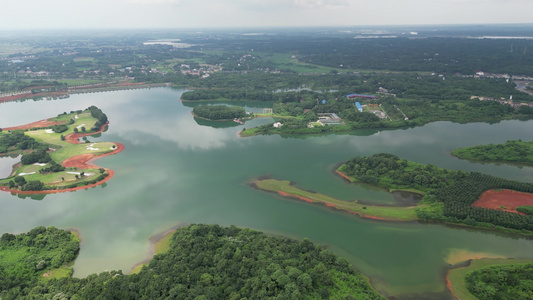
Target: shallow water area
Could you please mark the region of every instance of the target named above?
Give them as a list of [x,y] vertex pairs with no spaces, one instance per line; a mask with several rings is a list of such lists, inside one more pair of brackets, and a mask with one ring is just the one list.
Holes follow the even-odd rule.
[[[211,223],[242,226],[300,239],[307,238],[346,258],[371,279],[373,284],[386,296],[410,299],[423,299],[429,295],[444,299],[451,297],[445,290],[444,277],[449,257],[464,257],[453,253],[488,253],[497,257],[533,258],[533,242],[526,237],[433,224],[383,222],[358,218],[350,214],[252,189],[247,184],[253,179],[267,174],[272,178],[293,181],[297,187],[322,193],[344,200],[359,200],[375,204],[395,203],[394,195],[368,186],[348,183],[331,172],[337,164],[354,156],[388,152],[410,160],[445,168],[477,171],[520,181],[533,182],[533,168],[471,163],[449,156],[453,148],[490,143],[501,143],[511,139],[533,140],[532,121],[506,121],[494,124],[483,123],[461,124],[438,122],[415,128],[392,130],[364,130],[343,134],[303,136],[285,136],[271,135],[240,138],[237,133],[242,129],[270,122],[272,118],[258,118],[237,126],[217,128],[198,124],[191,115],[193,104],[180,102],[181,89],[153,88],[145,89],[74,95],[67,99],[2,103],[0,107],[0,127],[20,125],[95,105],[103,110],[110,120],[109,129],[90,141],[107,141],[125,144],[125,150],[118,154],[98,159],[97,164],[115,171],[115,177],[102,186],[81,191],[55,194],[35,199],[0,192],[0,232],[24,232],[40,225],[79,229],[82,240],[80,255],[75,264],[75,276],[82,277],[107,270],[120,269],[127,272],[150,252],[149,236],[164,231],[178,223]],[[249,107],[263,108],[253,103]]]
[[13,165],[14,165],[20,162],[20,155],[12,155],[10,156],[0,156],[0,178],[4,178],[9,176],[12,173],[13,169]]

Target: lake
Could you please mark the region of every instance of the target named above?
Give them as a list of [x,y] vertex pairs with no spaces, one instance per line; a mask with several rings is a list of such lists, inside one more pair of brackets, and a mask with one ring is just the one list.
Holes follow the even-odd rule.
[[[304,136],[285,136],[273,135],[238,138],[239,130],[271,122],[270,118],[259,118],[237,126],[219,126],[196,122],[191,114],[193,104],[179,102],[179,96],[186,90],[167,88],[146,89],[74,95],[67,99],[39,101],[10,102],[0,104],[0,127],[20,125],[95,105],[106,113],[110,121],[109,130],[91,141],[107,141],[123,143],[126,149],[121,153],[98,160],[96,164],[115,170],[115,177],[102,186],[86,190],[35,197],[27,197],[0,193],[0,232],[22,233],[40,225],[79,229],[82,239],[81,250],[75,265],[75,276],[82,277],[107,270],[122,269],[126,274],[135,263],[145,259],[151,248],[148,237],[184,223],[205,223],[246,227],[299,239],[307,238],[346,258],[371,279],[376,288],[386,296],[398,296],[402,299],[450,299],[445,287],[444,276],[449,266],[467,258],[478,256],[533,258],[533,242],[530,238],[435,224],[393,223],[361,219],[353,215],[255,190],[247,186],[250,181],[259,176],[269,175],[273,178],[293,181],[299,187],[347,200],[360,200],[370,203],[390,204],[395,201],[393,195],[371,187],[348,183],[331,172],[337,164],[357,155],[370,155],[381,152],[392,153],[406,159],[447,168],[481,172],[519,181],[533,182],[533,168],[471,163],[448,155],[453,148],[490,143],[501,143],[511,139],[533,140],[533,121],[506,121],[494,124],[483,123],[461,124],[438,122],[415,128],[394,130],[362,130],[344,134]],[[246,103],[250,110],[260,111],[265,104]]]

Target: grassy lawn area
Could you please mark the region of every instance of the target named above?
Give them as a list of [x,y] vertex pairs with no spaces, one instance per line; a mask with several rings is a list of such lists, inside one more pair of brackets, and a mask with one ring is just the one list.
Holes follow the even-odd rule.
[[116,144],[111,142],[100,142],[96,143],[71,144],[67,147],[62,148],[50,153],[51,158],[55,161],[59,163],[70,157],[77,155],[91,153],[96,155],[111,152],[113,146],[116,146]]
[[61,147],[66,147],[70,145],[72,145],[66,141],[62,141],[60,137],[62,135],[66,135],[65,133],[61,133],[61,134],[53,132],[49,133],[44,130],[36,130],[34,131],[27,131],[25,134],[35,139],[40,142],[48,144],[57,145]]
[[52,279],[57,279],[67,277],[71,277],[73,273],[73,268],[64,266],[64,267],[57,268],[44,273],[42,277],[40,277],[41,282],[42,281],[48,281]]
[[61,83],[65,83],[69,86],[73,86],[86,85],[101,83],[106,82],[101,80],[82,79],[62,79],[57,81]]
[[[80,170],[73,168],[58,172],[43,174],[41,174],[37,171],[42,168],[45,168],[50,165],[40,167],[42,166],[29,165],[31,166],[24,166],[16,172],[17,174],[24,173],[28,175],[22,175],[27,182],[35,180],[38,180],[46,184],[60,187],[79,182],[92,180],[97,178],[101,174],[99,169],[88,169]],[[14,178],[8,178],[0,180],[0,183],[7,183]],[[84,171],[84,175],[82,178],[79,174]],[[28,174],[27,173],[32,173],[35,172],[34,174]],[[78,178],[75,176],[78,175]]]
[[469,272],[486,267],[490,266],[499,265],[518,265],[530,263],[533,263],[533,260],[529,259],[476,259],[472,260],[470,266],[461,268],[454,269],[450,271],[448,276],[450,281],[453,294],[460,299],[465,300],[474,300],[478,299],[469,292],[466,287],[464,279]]
[[298,198],[308,202],[317,203],[354,213],[364,217],[395,221],[409,221],[416,220],[417,218],[415,210],[416,206],[406,207],[379,206],[365,205],[360,204],[356,201],[350,202],[341,200],[322,194],[303,190],[296,187],[292,186],[290,181],[285,181],[273,179],[255,180],[254,183],[257,188],[261,190],[279,193],[285,196]]
[[275,53],[273,54],[264,54],[264,59],[270,59],[274,62],[278,64],[278,69],[289,69],[299,73],[329,73],[333,70],[337,70],[338,72],[345,73],[353,70],[327,67],[306,63],[299,62],[297,58],[292,58],[292,54],[282,53]]

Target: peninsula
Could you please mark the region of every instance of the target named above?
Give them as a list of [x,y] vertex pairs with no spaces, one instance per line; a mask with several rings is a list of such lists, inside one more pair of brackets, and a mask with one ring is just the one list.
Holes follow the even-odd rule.
[[[80,190],[100,185],[110,179],[115,174],[112,170],[96,166],[93,162],[97,158],[117,153],[123,150],[124,146],[119,143],[104,142],[92,143],[86,137],[104,132],[108,125],[107,117],[98,107],[92,106],[84,110],[80,110],[61,114],[56,117],[20,126],[5,128],[0,132],[0,155],[21,155],[21,162],[15,165],[12,173],[6,178],[0,180],[0,190],[21,194],[41,194]],[[83,142],[78,141],[82,138]]]
[[533,228],[533,217],[528,210],[533,204],[533,184],[508,180],[480,173],[443,169],[430,164],[426,165],[402,159],[392,154],[381,153],[366,157],[356,157],[347,161],[337,169],[338,174],[349,181],[369,184],[393,191],[397,190],[413,192],[424,195],[421,201],[415,206],[408,207],[392,206],[363,205],[353,201],[343,201],[324,195],[296,188],[290,182],[270,179],[257,179],[251,185],[261,190],[278,193],[283,196],[321,204],[369,218],[393,221],[408,221],[415,220],[459,224],[479,228],[512,232],[531,235]]

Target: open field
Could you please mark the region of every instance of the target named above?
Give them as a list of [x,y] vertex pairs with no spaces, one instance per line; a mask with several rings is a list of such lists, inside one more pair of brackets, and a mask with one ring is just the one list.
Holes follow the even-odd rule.
[[479,200],[478,200],[472,204],[474,206],[506,211],[514,213],[520,213],[515,209],[520,206],[533,206],[533,194],[518,192],[510,190],[489,190],[482,194]]
[[265,59],[272,59],[273,62],[279,64],[278,69],[289,69],[299,73],[329,73],[333,70],[346,73],[353,70],[327,67],[306,63],[299,62],[297,58],[292,58],[291,54],[277,53],[273,54],[265,54]]
[[466,300],[476,300],[477,298],[472,295],[468,290],[465,285],[464,279],[469,272],[486,267],[490,266],[499,265],[518,265],[522,264],[533,263],[533,260],[529,259],[476,259],[471,261],[470,265],[467,267],[453,269],[449,272],[447,276],[448,280],[448,288],[452,291],[453,295],[459,299]]
[[394,221],[412,221],[417,219],[415,210],[417,206],[403,207],[377,206],[360,204],[356,201],[349,202],[330,197],[323,194],[307,191],[294,187],[290,181],[285,181],[272,179],[253,180],[253,186],[260,190],[277,193],[282,196],[299,199],[308,202],[322,204],[334,208],[346,211],[367,218]]

